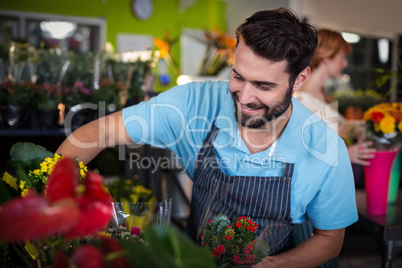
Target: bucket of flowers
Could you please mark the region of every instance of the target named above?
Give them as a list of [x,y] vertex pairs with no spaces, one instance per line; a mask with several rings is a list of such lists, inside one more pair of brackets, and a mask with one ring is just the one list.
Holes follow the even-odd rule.
[[386,213],[389,189],[390,185],[390,177],[391,171],[395,158],[399,151],[402,138],[402,103],[380,103],[367,110],[364,114],[364,120],[366,124],[366,139],[373,141],[373,145],[377,150],[374,154],[374,158],[370,159],[370,165],[364,167],[365,177],[365,185],[367,197],[367,209],[369,214],[376,215],[385,215]]

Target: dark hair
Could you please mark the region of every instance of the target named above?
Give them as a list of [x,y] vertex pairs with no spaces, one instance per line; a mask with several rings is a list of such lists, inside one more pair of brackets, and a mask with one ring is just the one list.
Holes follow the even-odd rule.
[[289,85],[293,86],[295,80],[299,73],[309,65],[317,45],[317,41],[316,30],[309,24],[301,21],[289,10],[285,8],[281,8],[273,10],[268,10],[256,12],[237,28],[236,32],[237,44],[241,40],[257,55],[275,62],[279,62],[284,60],[288,61],[286,71],[290,74]]

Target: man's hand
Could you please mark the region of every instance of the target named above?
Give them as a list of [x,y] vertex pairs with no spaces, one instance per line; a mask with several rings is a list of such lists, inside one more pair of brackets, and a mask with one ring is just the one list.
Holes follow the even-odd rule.
[[339,253],[342,247],[344,237],[345,229],[329,230],[322,230],[314,228],[312,236],[295,248],[286,252],[284,252],[275,256],[270,256],[265,258],[259,263],[252,267],[257,268],[280,268],[278,267],[289,268],[296,267],[300,268],[317,267],[336,257]]

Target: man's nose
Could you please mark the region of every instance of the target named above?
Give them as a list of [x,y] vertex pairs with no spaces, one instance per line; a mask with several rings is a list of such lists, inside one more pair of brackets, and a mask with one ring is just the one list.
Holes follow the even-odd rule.
[[255,90],[251,84],[249,83],[245,83],[241,90],[240,90],[238,94],[240,103],[243,104],[253,103],[255,100]]

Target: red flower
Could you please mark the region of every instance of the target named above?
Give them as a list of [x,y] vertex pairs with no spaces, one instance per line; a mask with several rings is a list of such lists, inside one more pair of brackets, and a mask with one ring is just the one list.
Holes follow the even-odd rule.
[[8,241],[21,241],[27,239],[34,240],[48,236],[55,235],[59,232],[64,232],[70,229],[78,223],[80,215],[80,212],[76,203],[71,200],[67,200],[56,204],[50,204],[45,198],[30,191],[26,197],[22,198],[14,199],[4,204],[0,212],[0,239]]
[[247,231],[255,232],[256,231],[256,227],[252,226],[248,226],[246,227]]
[[226,238],[226,240],[228,240],[232,239],[231,235],[227,235]]
[[[104,255],[107,255],[111,253],[115,253],[123,250],[122,246],[121,245],[117,239],[111,238],[102,238],[100,242],[100,244],[101,250]],[[109,261],[109,266],[107,267],[120,268],[126,268],[130,267],[130,265],[126,257],[124,256],[120,256]]]
[[226,247],[222,244],[223,245],[220,245],[217,247],[215,249],[212,253],[213,258],[214,257],[220,255],[225,251]]
[[242,224],[240,221],[236,223],[236,227],[239,228],[243,225]]
[[233,257],[233,261],[237,264],[242,264],[243,262],[241,260],[239,255],[234,255]]
[[102,262],[104,262],[102,253],[95,247],[91,245],[87,244],[88,245],[83,245],[77,248],[72,256],[70,261],[73,266],[79,268],[95,268],[104,267]]
[[103,228],[111,219],[113,210],[111,203],[112,199],[104,190],[102,187],[102,178],[99,174],[88,172],[84,182],[85,190],[82,197],[76,199],[79,205],[81,216],[79,223],[64,235],[69,238],[88,235],[93,233]]
[[385,115],[384,113],[380,112],[378,112],[374,111],[371,115],[371,117],[374,123],[379,123]]
[[[8,241],[34,240],[60,233],[69,238],[81,236],[89,235],[103,228],[109,221],[112,215],[111,197],[102,189],[102,179],[100,175],[92,173],[88,173],[83,185],[79,185],[79,169],[74,159],[64,158],[57,163],[48,181],[46,196],[40,196],[31,192],[24,198],[18,198],[10,201],[3,205],[0,215],[0,239]],[[78,190],[84,188],[83,193],[79,193]]]
[[46,195],[51,202],[67,198],[74,198],[76,194],[76,190],[78,186],[79,182],[79,170],[75,161],[67,158],[63,158],[57,162],[56,166],[51,174],[48,179],[47,191]]
[[131,229],[131,234],[139,236],[141,232],[141,228],[138,226],[133,226]]
[[211,223],[215,220],[213,218],[209,220],[208,223]]

